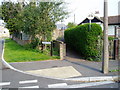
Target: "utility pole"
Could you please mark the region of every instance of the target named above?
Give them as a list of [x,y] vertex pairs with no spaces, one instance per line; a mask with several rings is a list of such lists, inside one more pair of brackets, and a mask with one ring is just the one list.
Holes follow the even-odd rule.
[[108,0],[104,0],[104,37],[103,46],[104,44],[103,49],[103,57],[102,68],[102,72],[105,74],[107,74],[109,70],[108,71],[109,59],[108,45]]
[[74,15],[74,25],[75,23],[75,13]]

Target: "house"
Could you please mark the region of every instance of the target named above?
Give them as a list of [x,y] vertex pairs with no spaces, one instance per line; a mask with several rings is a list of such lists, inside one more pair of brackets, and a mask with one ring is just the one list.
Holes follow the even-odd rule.
[[[95,16],[94,17],[91,21],[91,23],[95,23],[100,25],[102,28],[103,30],[103,22],[99,17]],[[90,20],[87,18],[85,18],[82,22],[77,25],[87,24],[85,23],[90,23]]]
[[6,37],[10,37],[9,30],[8,29],[3,27],[4,26],[0,26],[0,38]]
[[[108,19],[108,35],[111,36],[115,36],[115,28],[118,27],[116,28],[120,27],[120,15],[116,15],[118,16],[109,16]],[[100,18],[95,16],[91,21],[91,23],[95,23],[100,24],[100,25],[102,28],[103,30],[103,17]],[[77,25],[86,24],[84,23],[89,23],[89,19],[87,18],[85,19],[79,24]],[[120,34],[120,31],[117,30],[117,34],[119,32]]]
[[5,29],[5,24],[7,23],[3,22],[5,21],[0,18],[0,38],[5,37],[10,37],[10,34],[8,29],[6,27]]
[[[104,22],[99,18],[100,17],[95,16],[91,21],[91,23],[95,23],[100,24]],[[89,23],[89,19],[87,18],[85,19],[79,24],[77,25],[86,24],[84,23]]]
[[0,19],[0,26],[6,27],[5,26],[6,22],[5,24],[4,20]]
[[[118,33],[118,29],[120,26],[120,15],[115,15],[117,16],[109,16],[108,19],[108,35],[111,36],[115,36],[115,34],[116,32],[114,31],[117,31],[117,35]],[[103,17],[100,18],[103,20]],[[115,30],[116,28],[117,30]],[[120,32],[119,33],[120,35]]]

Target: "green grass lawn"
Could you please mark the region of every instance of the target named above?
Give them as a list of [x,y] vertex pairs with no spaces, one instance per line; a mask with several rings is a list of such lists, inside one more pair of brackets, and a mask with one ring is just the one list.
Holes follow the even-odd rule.
[[59,56],[52,56],[46,55],[35,50],[31,50],[33,49],[29,50],[25,49],[24,47],[18,44],[14,41],[10,39],[8,39],[5,41],[5,45],[4,58],[7,62],[20,62],[35,61],[50,60],[54,60],[52,59],[56,60],[54,59],[59,59]]

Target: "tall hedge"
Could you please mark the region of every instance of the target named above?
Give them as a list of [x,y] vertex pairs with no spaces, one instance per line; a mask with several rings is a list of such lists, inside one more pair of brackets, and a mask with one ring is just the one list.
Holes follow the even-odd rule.
[[70,28],[65,31],[65,42],[71,47],[77,51],[81,56],[85,57],[85,59],[97,61],[97,60],[101,60],[101,56],[102,44],[102,29],[100,25],[92,23],[91,25],[89,24],[80,25],[73,28]]

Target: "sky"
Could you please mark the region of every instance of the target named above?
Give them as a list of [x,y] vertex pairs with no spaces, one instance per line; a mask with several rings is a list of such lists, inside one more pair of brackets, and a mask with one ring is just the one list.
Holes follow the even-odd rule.
[[[70,17],[63,22],[63,23],[67,24],[69,22],[74,22],[74,13],[75,15],[75,23],[78,24],[83,20],[91,13],[95,13],[95,11],[99,11],[99,15],[97,16],[102,17],[103,17],[104,12],[103,14],[104,4],[104,0],[65,0],[65,2],[70,3],[66,6],[68,7],[68,11],[69,11],[72,13],[68,16]],[[111,16],[118,15],[118,2],[120,2],[120,0],[108,0],[108,16]]]
[[[99,15],[97,16],[102,17],[103,17],[104,12],[103,14],[103,12],[104,0],[64,0],[67,4],[65,6],[69,12],[71,12],[69,15],[68,19],[65,19],[62,23],[66,24],[67,26],[68,22],[74,22],[74,14],[75,16],[75,23],[78,24],[83,20],[91,13],[95,13],[95,11],[99,11]],[[120,2],[120,0],[108,0],[108,16],[113,16],[118,15],[118,2]],[[4,0],[0,0],[0,2],[2,1]],[[60,21],[59,23],[61,23]]]

